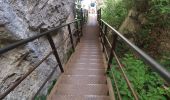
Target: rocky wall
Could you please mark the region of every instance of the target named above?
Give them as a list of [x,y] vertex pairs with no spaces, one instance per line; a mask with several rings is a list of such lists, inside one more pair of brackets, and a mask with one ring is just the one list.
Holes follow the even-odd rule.
[[[3,26],[7,29],[11,36],[17,38],[17,40],[24,39],[28,38],[37,34],[41,34],[43,32],[51,29],[63,24],[74,20],[74,0],[0,0],[0,25]],[[4,70],[0,70],[0,93],[2,93],[27,71],[34,66],[46,55],[51,51],[51,49],[46,37],[42,37],[28,44],[11,51],[5,54],[0,56],[0,64],[1,64],[0,68]],[[54,56],[51,56],[42,64],[25,80],[12,92],[4,99],[11,100],[29,100],[34,95],[45,79],[49,74],[56,63]],[[67,26],[53,33],[53,39],[57,48],[68,36]],[[59,55],[62,61],[63,62],[66,53],[69,48],[69,40],[67,40],[66,44],[58,48]],[[27,57],[23,60],[22,64],[18,65],[22,56],[28,53]],[[60,72],[59,68],[53,77],[57,78]],[[44,88],[42,93],[46,94],[49,84]],[[72,25],[72,31],[74,31],[74,25]],[[9,42],[9,44],[14,42]]]

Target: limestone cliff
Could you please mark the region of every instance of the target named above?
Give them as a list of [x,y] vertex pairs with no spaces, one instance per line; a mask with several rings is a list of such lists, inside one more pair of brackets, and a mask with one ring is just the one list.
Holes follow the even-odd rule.
[[[74,20],[74,0],[0,0],[0,26],[4,26],[10,35],[11,37],[8,38],[15,37],[16,40],[24,39],[35,35],[45,31],[58,26],[64,23]],[[3,69],[0,73],[0,79],[1,77],[0,84],[0,93],[3,93],[7,88],[9,86],[31,68],[48,53],[51,49],[47,40],[45,36],[36,40],[28,44],[11,51],[3,55],[1,55],[0,59],[0,64],[1,64],[0,68]],[[25,100],[29,99],[33,96],[47,76],[56,63],[57,65],[56,61],[53,56],[50,56],[36,71],[23,82],[12,92],[6,97],[6,99],[11,100]],[[56,47],[66,38],[68,33],[67,28],[61,28],[63,29],[57,31],[56,34],[53,34],[53,38],[56,45]],[[58,51],[60,55],[62,62],[64,61],[64,56],[69,48],[68,45],[68,41],[67,44],[59,48]],[[28,56],[23,62],[20,66],[16,67],[18,58],[19,58],[24,54],[26,53],[29,52]],[[60,73],[59,69],[55,75],[55,76]],[[74,30],[74,26],[75,25],[71,26],[72,30]],[[8,41],[9,43],[7,44],[13,43],[13,42]],[[2,33],[1,36],[3,36]]]

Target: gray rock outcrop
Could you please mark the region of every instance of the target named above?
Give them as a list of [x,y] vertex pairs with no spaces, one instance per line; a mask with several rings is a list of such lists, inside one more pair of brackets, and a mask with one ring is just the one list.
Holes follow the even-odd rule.
[[[5,27],[10,33],[12,37],[16,37],[18,39],[16,40],[24,39],[28,38],[37,34],[41,34],[41,32],[47,31],[64,23],[69,22],[74,20],[74,0],[0,0],[0,26],[5,26]],[[6,54],[8,55],[0,57],[1,59],[0,64],[1,64],[0,68],[3,68],[3,71],[9,73],[3,74],[3,72],[0,73],[1,76],[0,85],[1,92],[5,91],[6,87],[12,84],[13,81],[17,80],[17,77],[20,77],[31,68],[46,55],[51,51],[51,49],[47,40],[46,37],[43,37],[38,39],[31,42],[24,46],[11,51]],[[56,63],[57,65],[56,61],[53,56],[50,56],[45,62],[38,67],[38,69],[23,82],[12,92],[4,99],[11,100],[26,100],[31,99],[31,98],[35,93],[41,85],[42,83],[49,74],[49,73]],[[68,37],[68,34],[67,27],[64,27],[52,35],[54,41],[56,45],[56,47],[64,40]],[[16,54],[20,57],[23,52],[27,51],[31,52],[28,56],[28,58],[23,61],[25,65],[22,64],[18,67],[8,63],[12,63],[12,62],[17,60],[17,58],[10,54]],[[58,50],[62,62],[64,62],[64,56],[69,48],[71,48],[67,45],[70,43],[68,39],[65,45],[61,46]],[[60,72],[58,68],[57,75],[55,73],[55,79]],[[12,76],[7,79],[8,80],[2,80],[9,76]],[[74,30],[74,24],[70,27]],[[8,59],[9,60],[11,61],[7,63]],[[22,53],[17,53],[21,51],[22,51]]]

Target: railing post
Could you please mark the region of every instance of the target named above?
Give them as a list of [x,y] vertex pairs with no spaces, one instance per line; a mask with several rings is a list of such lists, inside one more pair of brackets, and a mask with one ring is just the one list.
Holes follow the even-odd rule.
[[100,27],[100,33],[99,34],[101,39],[102,31],[102,21],[100,19],[99,29]]
[[101,18],[101,7],[99,10],[99,21]]
[[58,63],[60,69],[63,74],[64,70],[61,63],[59,56],[57,51],[53,40],[50,34],[47,34],[47,38],[53,51],[53,53]]
[[103,27],[104,23],[102,21],[101,25],[101,29],[103,29]]
[[99,10],[97,10],[97,19],[98,23],[100,18],[99,17]]
[[[101,33],[102,35],[101,31],[102,33],[101,24],[99,24],[99,29],[100,33],[99,31],[99,37],[101,41],[102,44],[102,40]],[[101,21],[101,23],[102,23],[102,22]]]
[[104,43],[103,48],[103,53],[105,51],[105,47],[104,49],[106,42],[106,38],[105,37],[107,33],[107,26],[106,24],[104,28],[103,39],[103,45]]
[[77,33],[76,33],[78,37],[78,42],[80,42],[80,36],[79,31],[80,33],[79,28],[79,24],[78,26],[79,22],[77,20],[76,25]]
[[101,23],[100,32],[100,36],[101,40],[102,48],[104,48],[103,39],[103,27],[104,23],[102,21]]
[[99,20],[99,26],[100,24],[100,27],[102,22],[100,18]]
[[82,8],[81,9],[81,14],[82,24],[84,24],[84,13],[82,12],[84,12]]
[[81,32],[81,36],[83,36],[83,22],[81,18],[80,22]]
[[68,28],[70,39],[72,46],[73,51],[75,51],[73,40],[73,37],[72,36],[70,24],[68,24]]
[[101,17],[101,7],[97,12],[97,18],[100,28],[101,26],[101,22],[102,24]]
[[101,22],[101,36],[102,38],[103,30],[103,24],[105,23]]
[[100,23],[102,18],[101,19],[102,14],[101,16],[101,11],[102,11],[100,7],[99,13],[99,17]]
[[114,51],[116,46],[117,38],[118,37],[116,33],[115,35],[114,31],[113,34],[112,47],[110,53],[108,64],[108,66],[107,70],[110,70],[111,67],[110,66],[112,62],[113,56],[113,51]]

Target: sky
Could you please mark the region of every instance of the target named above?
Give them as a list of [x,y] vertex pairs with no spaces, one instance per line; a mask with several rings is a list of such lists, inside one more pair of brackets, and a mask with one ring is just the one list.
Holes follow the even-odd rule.
[[89,6],[91,2],[95,2],[97,0],[82,0],[82,2],[83,8],[88,9]]

